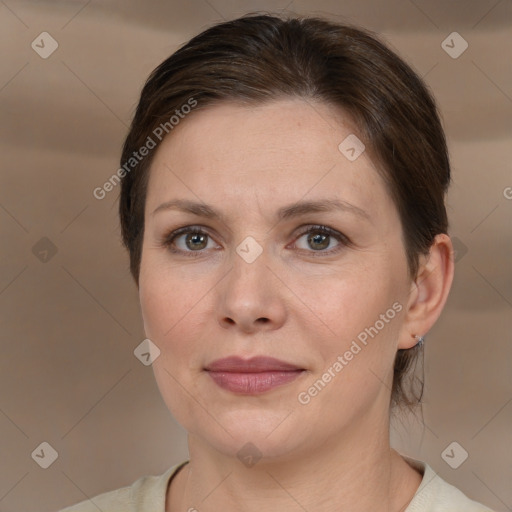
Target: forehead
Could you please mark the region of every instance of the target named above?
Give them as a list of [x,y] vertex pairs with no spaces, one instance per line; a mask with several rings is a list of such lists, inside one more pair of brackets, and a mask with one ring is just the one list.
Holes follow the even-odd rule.
[[151,167],[146,206],[152,211],[160,201],[181,197],[217,204],[224,208],[226,200],[238,201],[239,207],[251,198],[274,205],[305,199],[311,200],[324,197],[327,192],[354,204],[363,205],[370,214],[378,216],[379,210],[390,206],[383,182],[365,150],[355,159],[347,159],[347,145],[359,152],[361,148],[354,145],[357,130],[351,119],[342,112],[325,103],[294,98],[274,101],[255,106],[248,106],[232,103],[223,103],[196,110],[180,122],[159,146]]
[[340,137],[345,137],[357,131],[350,117],[332,106],[321,102],[296,98],[285,98],[251,106],[230,102],[207,106],[203,109],[199,106],[181,121],[160,146],[159,151],[179,152],[179,145],[185,144],[188,148],[195,147],[194,153],[188,155],[188,159],[194,158],[201,159],[206,155],[209,159],[225,155],[226,150],[239,149],[238,153],[241,158],[250,156],[252,161],[258,158],[264,161],[266,156],[274,160],[284,153],[291,153],[299,157],[303,155],[316,159],[323,154],[327,155],[341,143]]

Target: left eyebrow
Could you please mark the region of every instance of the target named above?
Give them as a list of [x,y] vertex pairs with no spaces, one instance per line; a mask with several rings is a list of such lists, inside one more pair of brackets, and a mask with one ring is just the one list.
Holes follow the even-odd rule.
[[[353,214],[367,221],[371,222],[372,220],[369,214],[364,210],[348,202],[337,199],[322,199],[324,200],[306,201],[301,201],[281,208],[277,211],[276,216],[279,221],[296,217],[311,213],[322,212],[328,212],[337,210]],[[224,216],[212,206],[203,203],[180,199],[174,199],[161,204],[153,211],[151,215],[155,215],[159,211],[173,209],[212,219],[224,220]]]
[[278,210],[277,215],[278,219],[281,220],[287,219],[311,213],[322,212],[328,212],[337,210],[353,214],[363,219],[371,222],[371,217],[366,211],[350,203],[336,199],[323,199],[325,200],[309,201],[302,201],[282,208]]

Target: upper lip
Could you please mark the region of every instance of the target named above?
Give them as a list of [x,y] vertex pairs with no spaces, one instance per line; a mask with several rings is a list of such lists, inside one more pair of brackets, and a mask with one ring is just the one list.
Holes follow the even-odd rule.
[[253,373],[271,371],[295,371],[303,369],[288,362],[265,356],[256,356],[249,359],[244,359],[238,356],[232,356],[216,360],[208,364],[205,368],[206,371],[249,373]]

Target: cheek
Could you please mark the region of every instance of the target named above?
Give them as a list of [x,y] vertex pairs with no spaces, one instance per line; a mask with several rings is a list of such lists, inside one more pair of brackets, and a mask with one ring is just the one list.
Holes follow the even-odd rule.
[[214,286],[219,277],[215,272],[213,266],[194,262],[192,257],[188,260],[174,258],[165,248],[154,246],[146,227],[145,236],[142,252],[139,281],[139,299],[146,332],[149,338],[161,339],[163,343],[168,338],[175,338],[178,331],[193,317],[195,322],[198,318],[198,313],[205,305],[208,299],[208,291]]
[[175,338],[182,327],[186,323],[189,316],[194,314],[194,310],[200,305],[199,301],[204,291],[202,286],[197,283],[191,283],[183,277],[179,268],[173,268],[168,265],[162,265],[158,258],[149,257],[142,263],[139,284],[139,297],[142,315],[147,335],[163,342],[168,339]]
[[[141,277],[139,281],[139,297],[141,309],[146,335],[151,339],[155,340],[160,340],[163,336],[174,324],[173,318],[177,313],[176,309],[168,293],[169,288],[165,280],[158,280],[154,275],[147,272],[141,272]],[[167,303],[170,307],[165,307]]]
[[[179,423],[193,433],[196,422],[189,420],[197,414],[196,400],[200,400],[201,395],[196,388],[195,376],[202,360],[199,352],[200,344],[196,341],[201,339],[201,333],[207,332],[202,320],[204,313],[199,313],[202,304],[199,300],[202,295],[197,288],[189,286],[178,277],[162,277],[161,273],[141,273],[139,295],[146,336],[160,348],[160,356],[153,362],[152,367],[159,390],[167,406]],[[190,395],[195,396],[195,400],[191,400]]]
[[[312,313],[306,316],[320,329],[322,342],[315,346],[325,365],[329,365],[349,349],[354,340],[362,348],[354,358],[368,366],[384,371],[386,366],[390,366],[394,355],[394,341],[401,325],[400,312],[403,308],[399,301],[401,286],[391,271],[390,264],[384,259],[380,261],[374,260],[372,265],[367,267],[361,266],[349,268],[330,276],[324,276],[313,283],[303,283],[299,295]],[[302,328],[311,333],[311,328],[303,324]]]
[[[401,324],[401,305],[390,273],[382,273],[374,267],[373,271],[345,274],[340,277],[321,280],[318,288],[304,289],[304,300],[322,321],[319,328],[323,334],[314,339],[311,327],[302,326],[302,331],[312,333],[307,349],[316,361],[313,374],[300,391],[311,398],[311,414],[331,420],[334,430],[339,427],[339,422],[355,414],[366,407],[391,385],[393,362],[395,355],[397,333]],[[319,399],[314,398],[318,393]]]

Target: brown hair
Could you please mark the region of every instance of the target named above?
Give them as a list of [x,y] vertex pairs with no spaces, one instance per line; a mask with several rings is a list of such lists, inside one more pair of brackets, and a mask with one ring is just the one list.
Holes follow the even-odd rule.
[[[359,130],[358,134],[377,167],[397,208],[402,225],[410,279],[416,279],[420,254],[427,255],[437,233],[447,233],[448,225],[444,197],[450,182],[450,167],[445,137],[434,100],[422,79],[372,32],[355,26],[336,23],[317,17],[290,17],[285,19],[273,15],[251,13],[236,19],[214,25],[193,38],[158,66],[146,81],[121,154],[121,165],[125,165],[139,148],[146,144],[148,137],[167,122],[166,133],[172,130],[168,120],[193,98],[200,109],[216,103],[233,101],[258,104],[285,97],[296,97],[319,100],[340,108],[349,115]],[[129,250],[131,274],[138,285],[144,227],[144,209],[150,164],[157,150],[153,149],[145,158],[133,163],[133,167],[122,179],[119,208],[123,244]],[[420,391],[404,388],[405,376],[422,351],[419,345],[407,350],[398,350],[395,362],[391,405],[413,405],[421,400],[423,385],[420,379]]]

